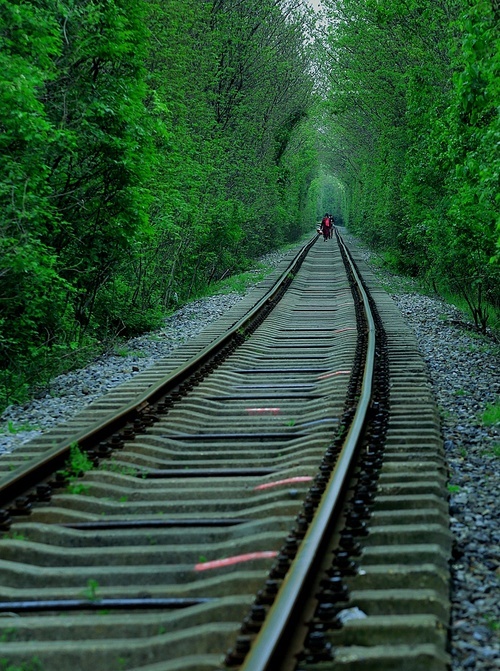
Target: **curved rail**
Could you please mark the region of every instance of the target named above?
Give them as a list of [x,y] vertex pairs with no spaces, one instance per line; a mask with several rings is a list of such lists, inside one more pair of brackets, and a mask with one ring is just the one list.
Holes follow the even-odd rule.
[[122,428],[126,423],[134,420],[152,404],[173,391],[183,382],[202,367],[206,362],[236,341],[258,315],[275,301],[280,291],[288,285],[318,237],[317,234],[304,245],[280,276],[274,285],[247,314],[240,319],[229,329],[187,362],[136,397],[132,402],[113,412],[103,419],[58,444],[42,456],[0,480],[0,506],[4,506],[24,492],[35,486],[63,466],[69,455],[71,446],[75,444],[84,447],[88,444],[104,440]]
[[300,610],[301,598],[309,589],[315,576],[322,549],[326,543],[342,498],[365,421],[371,398],[375,352],[375,325],[366,293],[347,249],[337,231],[337,237],[348,261],[362,299],[367,324],[368,336],[367,348],[361,393],[352,423],[346,437],[339,457],[315,515],[301,544],[294,561],[287,573],[276,598],[266,618],[265,625],[257,636],[241,667],[241,671],[276,671],[284,644],[289,644],[288,630],[297,618],[296,611]]
[[[0,511],[1,544],[0,611],[18,616],[13,637],[10,617],[1,619],[2,657],[15,668],[31,666],[36,656],[46,668],[98,670],[173,668],[189,671],[228,668],[267,671],[346,666],[353,669],[428,668],[446,671],[446,630],[449,610],[447,565],[451,546],[446,515],[446,483],[438,425],[423,362],[390,297],[380,291],[354,255],[350,262],[342,238],[312,248],[284,297],[277,285],[261,301],[262,313],[253,294],[180,351],[86,412],[74,422],[73,435],[130,405],[133,420],[99,445],[81,444],[97,467],[70,483],[59,473]],[[47,435],[39,444],[22,446],[17,454],[5,455],[2,483],[18,476],[26,457],[52,449]],[[59,427],[55,447],[69,441],[70,427]],[[196,360],[190,379],[175,377]],[[284,284],[295,271],[291,263],[283,274]],[[212,359],[209,342],[220,344]],[[258,288],[259,300],[272,282]],[[60,612],[67,612],[62,632]]]

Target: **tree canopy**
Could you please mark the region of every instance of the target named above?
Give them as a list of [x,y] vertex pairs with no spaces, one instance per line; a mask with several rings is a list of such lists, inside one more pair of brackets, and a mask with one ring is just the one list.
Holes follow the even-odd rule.
[[437,289],[449,289],[464,296],[478,325],[485,329],[490,306],[499,307],[500,169],[500,44],[498,3],[483,0],[324,0],[328,29],[322,69],[326,86],[323,117],[327,119],[328,134],[323,143],[324,163],[342,183],[348,196],[343,213],[350,226],[371,244],[392,257],[397,268],[425,277]]
[[499,173],[499,3],[483,0],[324,0],[320,17],[302,0],[0,0],[0,404],[20,400],[31,384],[72,365],[109,335],[130,335],[156,326],[167,312],[230,273],[246,268],[259,255],[312,231],[319,216],[327,210],[405,270],[426,277],[436,288],[447,287],[463,293],[480,325],[486,326],[489,305],[498,305]]
[[224,275],[246,266],[251,258],[301,235],[305,219],[304,184],[316,161],[311,140],[300,136],[313,100],[312,47],[303,40],[303,30],[312,13],[299,2],[288,0],[161,0],[0,0],[0,243],[2,256],[0,270],[0,379],[4,401],[22,397],[23,390],[46,366],[50,373],[61,358],[70,364],[71,352],[80,352],[110,333],[132,334],[155,325],[165,312]]

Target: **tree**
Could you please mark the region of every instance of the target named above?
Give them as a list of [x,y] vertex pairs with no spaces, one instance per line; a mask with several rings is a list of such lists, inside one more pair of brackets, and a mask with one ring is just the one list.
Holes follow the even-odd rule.
[[1,0],[0,111],[1,144],[0,177],[2,267],[0,275],[2,378],[11,389],[12,379],[29,380],[33,371],[40,371],[48,357],[57,362],[60,352],[68,349],[90,324],[97,294],[120,262],[145,219],[144,194],[141,190],[146,163],[141,158],[147,144],[141,137],[142,96],[144,92],[142,56],[145,34],[142,5],[124,0],[81,2],[76,1],[27,3]]
[[347,206],[350,225],[371,243],[390,255],[398,267],[429,279],[435,288],[450,288],[464,295],[478,324],[484,329],[488,318],[485,299],[495,306],[499,299],[498,272],[489,260],[494,257],[498,214],[498,154],[497,147],[498,115],[493,111],[498,103],[498,19],[490,2],[479,0],[471,5],[463,0],[383,0],[327,2],[330,20],[329,47],[326,62],[331,74],[327,105],[330,116],[330,145],[335,149],[331,165],[348,192]]

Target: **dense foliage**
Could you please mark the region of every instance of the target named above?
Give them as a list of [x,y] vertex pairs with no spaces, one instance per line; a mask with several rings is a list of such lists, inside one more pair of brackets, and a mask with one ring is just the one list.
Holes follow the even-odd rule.
[[302,36],[308,13],[297,2],[269,0],[217,0],[202,2],[198,0],[0,0],[0,308],[0,402],[22,397],[23,390],[45,370],[48,374],[70,365],[72,353],[80,354],[108,334],[130,334],[155,325],[164,312],[225,274],[245,266],[252,257],[299,235],[305,215],[304,182],[316,159],[311,142],[300,137],[312,99],[311,56]]
[[101,340],[117,334],[126,336],[155,326],[165,313],[230,273],[245,268],[257,255],[302,236],[325,210],[333,210],[337,223],[346,223],[405,271],[424,276],[438,290],[446,288],[463,293],[479,325],[486,326],[489,305],[499,304],[500,47],[497,0],[323,0],[324,14],[318,25],[306,0],[0,0],[0,405],[22,398],[29,385],[74,364]]
[[434,288],[462,294],[469,305],[478,325],[485,329],[488,318],[488,307],[500,305],[498,251],[500,224],[500,40],[498,3],[482,0],[326,0],[329,30],[323,60],[328,89],[323,114],[329,124],[329,136],[325,143],[328,169],[340,178],[348,196],[343,210],[349,225],[403,269],[417,275],[424,275]]

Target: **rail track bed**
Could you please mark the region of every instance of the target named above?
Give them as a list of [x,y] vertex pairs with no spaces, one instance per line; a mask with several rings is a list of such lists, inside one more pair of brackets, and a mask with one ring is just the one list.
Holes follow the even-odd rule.
[[351,261],[340,237],[331,241],[313,240],[232,310],[175,354],[109,394],[66,425],[0,459],[3,537],[0,541],[0,668],[28,671],[213,671],[218,669],[322,671],[444,671],[448,666],[449,570],[450,540],[445,469],[438,419],[424,365],[413,338],[394,305],[352,249]]

